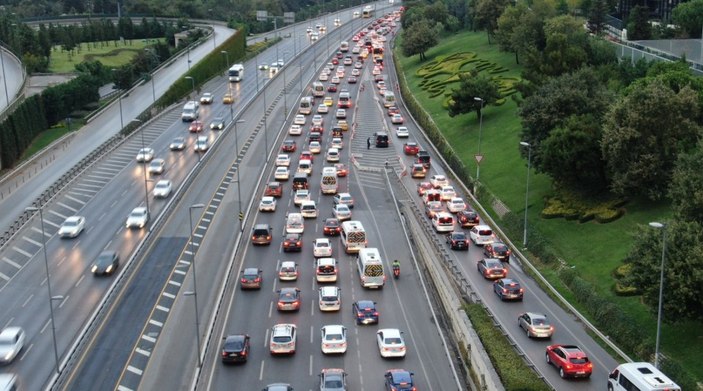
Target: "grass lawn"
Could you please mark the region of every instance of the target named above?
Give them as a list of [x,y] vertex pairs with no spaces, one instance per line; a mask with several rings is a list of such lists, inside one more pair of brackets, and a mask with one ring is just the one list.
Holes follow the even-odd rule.
[[[21,162],[30,157],[56,140],[68,133],[69,133],[68,127],[64,126],[57,126],[41,133],[24,152],[20,159]],[[71,123],[71,131],[75,131],[84,125],[85,121],[82,119],[73,119]]]
[[[550,241],[566,263],[574,267],[581,276],[593,284],[600,294],[611,300],[636,320],[643,330],[651,330],[651,338],[654,342],[656,326],[656,316],[650,313],[637,297],[617,297],[611,290],[614,283],[611,273],[621,262],[632,243],[632,234],[637,226],[670,218],[671,212],[668,204],[633,200],[625,206],[627,213],[621,218],[609,224],[599,224],[593,221],[582,224],[562,219],[543,219],[538,215],[543,207],[543,199],[552,193],[550,177],[533,172],[530,177],[530,187],[528,215],[528,229],[537,230]],[[521,128],[515,102],[509,97],[504,105],[486,107],[483,112],[483,128],[481,136],[481,153],[484,157],[480,169],[480,182],[513,212],[524,213],[527,162],[519,156],[519,139]],[[418,55],[407,59],[401,55],[399,61],[410,87],[425,109],[432,117],[463,161],[472,176],[477,175],[474,155],[478,152],[479,119],[474,112],[451,118],[442,106],[442,99],[434,98],[420,87],[421,78],[415,72],[427,62],[420,62]],[[426,53],[428,60],[462,51],[476,53],[480,59],[489,61],[510,70],[499,76],[518,77],[523,69],[516,64],[514,54],[500,52],[496,44],[488,45],[486,33],[463,32],[456,35],[443,37],[440,44]],[[662,331],[661,351],[669,357],[674,357],[699,380],[703,378],[703,367],[694,363],[703,363],[703,329],[700,324],[690,322],[674,326],[665,325]],[[546,267],[542,271],[556,287],[563,287],[553,270]],[[433,76],[438,80],[447,78],[448,75]],[[446,91],[459,86],[453,83]],[[518,244],[521,238],[510,238]],[[468,63],[462,70],[470,68]],[[565,292],[567,299],[571,293]]]
[[73,72],[75,69],[75,65],[87,60],[99,60],[107,67],[119,67],[131,61],[135,54],[142,50],[149,45],[152,45],[156,40],[152,39],[146,40],[125,40],[123,44],[118,41],[108,41],[92,43],[80,43],[80,49],[75,50],[71,53],[62,50],[59,46],[55,46],[52,50],[50,57],[49,71],[53,73],[60,73]]

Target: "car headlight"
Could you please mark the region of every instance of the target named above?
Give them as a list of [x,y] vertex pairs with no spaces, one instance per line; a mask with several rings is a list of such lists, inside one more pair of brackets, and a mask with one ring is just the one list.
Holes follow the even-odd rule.
[[91,272],[95,273],[98,269],[97,265],[93,265],[91,268]]

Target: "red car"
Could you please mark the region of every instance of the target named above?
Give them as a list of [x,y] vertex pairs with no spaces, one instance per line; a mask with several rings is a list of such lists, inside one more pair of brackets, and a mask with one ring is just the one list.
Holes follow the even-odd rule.
[[414,156],[418,153],[420,149],[419,145],[415,142],[406,142],[404,145],[404,152],[406,155],[410,155]]
[[266,187],[264,195],[267,196],[277,197],[281,197],[282,195],[282,188],[280,182],[275,181],[273,182],[269,182]]
[[472,227],[478,225],[480,221],[480,219],[478,215],[475,211],[471,210],[465,210],[458,212],[457,217],[459,224],[463,227]]
[[546,347],[546,362],[553,365],[559,370],[559,373],[562,378],[571,377],[591,377],[593,366],[586,355],[578,346],[572,345],[563,345],[557,344]]
[[201,132],[203,129],[203,123],[200,121],[196,120],[192,122],[191,123],[189,127],[189,132],[194,133]]
[[338,163],[340,164],[335,164],[336,174],[339,177],[346,177],[348,173],[348,170],[344,164]]
[[313,132],[317,132],[321,134],[324,132],[324,128],[322,126],[316,125],[317,126],[312,126],[310,130],[311,134]]
[[281,148],[283,152],[295,152],[296,150],[296,142],[293,140],[285,140],[283,143],[282,148]]
[[313,156],[314,156],[311,152],[306,150],[301,152],[300,159],[298,160],[309,160],[312,162],[314,161]]
[[338,65],[339,64],[339,60],[337,58],[333,58],[332,60],[332,64],[334,65]]
[[388,108],[387,111],[388,116],[392,116],[395,114],[400,114],[400,110],[396,107],[394,106],[392,106]]
[[328,92],[337,92],[337,88],[338,88],[336,84],[329,84],[328,88],[327,89]]
[[417,191],[420,196],[423,196],[427,190],[430,190],[434,188],[430,182],[421,182],[418,184]]

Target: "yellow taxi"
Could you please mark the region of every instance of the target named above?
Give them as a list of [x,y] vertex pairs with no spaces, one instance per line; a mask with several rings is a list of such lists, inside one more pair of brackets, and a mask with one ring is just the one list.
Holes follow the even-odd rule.
[[329,107],[333,106],[334,101],[333,100],[331,97],[327,96],[328,97],[325,97],[323,101],[324,105],[328,106]]
[[226,93],[223,97],[223,101],[222,99],[223,104],[232,104],[234,101],[234,97],[232,93]]
[[341,128],[344,131],[348,131],[349,125],[348,127],[348,122],[345,120],[340,120],[337,122],[337,126]]

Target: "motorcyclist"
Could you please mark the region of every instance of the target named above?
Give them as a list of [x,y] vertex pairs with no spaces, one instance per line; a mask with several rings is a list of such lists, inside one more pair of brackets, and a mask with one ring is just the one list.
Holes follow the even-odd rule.
[[392,267],[394,272],[396,272],[396,270],[399,274],[400,268],[400,263],[396,258],[392,263]]

